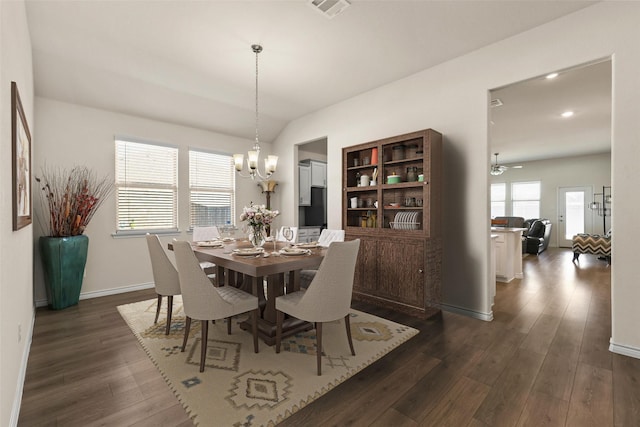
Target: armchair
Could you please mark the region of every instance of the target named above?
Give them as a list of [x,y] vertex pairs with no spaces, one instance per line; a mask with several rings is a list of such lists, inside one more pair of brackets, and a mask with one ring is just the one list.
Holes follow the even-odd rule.
[[523,250],[527,253],[537,255],[547,249],[550,238],[552,226],[551,222],[547,219],[530,219],[524,222],[525,224],[529,223],[530,225],[523,238]]

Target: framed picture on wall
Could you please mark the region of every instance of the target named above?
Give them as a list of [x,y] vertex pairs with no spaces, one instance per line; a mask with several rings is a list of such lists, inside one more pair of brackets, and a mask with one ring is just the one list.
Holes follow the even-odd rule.
[[31,138],[28,125],[21,102],[16,82],[11,82],[12,116],[12,159],[13,227],[13,231],[18,230],[32,223],[31,160]]

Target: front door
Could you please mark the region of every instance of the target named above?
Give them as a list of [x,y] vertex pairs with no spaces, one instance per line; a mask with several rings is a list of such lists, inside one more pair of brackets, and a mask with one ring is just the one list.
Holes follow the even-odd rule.
[[579,233],[590,232],[592,227],[592,217],[591,212],[588,207],[592,197],[592,189],[589,187],[560,187],[558,191],[558,247],[572,247],[572,237]]

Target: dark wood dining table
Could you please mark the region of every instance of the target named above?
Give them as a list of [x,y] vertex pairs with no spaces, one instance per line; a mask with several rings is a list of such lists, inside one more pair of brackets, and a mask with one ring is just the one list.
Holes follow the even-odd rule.
[[[193,245],[194,253],[199,260],[211,262],[216,265],[215,286],[234,286],[251,293],[259,298],[261,315],[258,322],[259,335],[267,345],[275,345],[276,325],[276,319],[275,298],[287,292],[292,292],[300,289],[300,271],[304,269],[317,269],[321,263],[326,252],[326,248],[319,247],[311,249],[308,255],[273,255],[274,249],[274,242],[267,242],[264,247],[264,251],[269,256],[240,256],[233,253],[234,249],[250,248],[251,244],[246,239],[227,243],[221,248],[216,248]],[[294,318],[286,318],[283,324],[283,337],[302,331],[312,329],[314,325]],[[279,251],[289,244],[282,242],[277,242],[275,251]],[[250,330],[250,325],[242,323],[241,328]],[[265,294],[264,285],[265,278],[267,285]],[[173,250],[170,243],[168,249]]]

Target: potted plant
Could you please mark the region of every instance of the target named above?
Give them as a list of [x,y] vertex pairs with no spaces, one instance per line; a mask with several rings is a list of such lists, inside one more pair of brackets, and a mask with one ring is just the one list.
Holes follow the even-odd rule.
[[41,170],[41,176],[35,178],[41,190],[40,197],[42,209],[39,219],[45,234],[39,238],[39,246],[43,267],[49,307],[53,309],[61,309],[78,304],[87,257],[89,240],[84,231],[95,213],[113,189],[113,181],[107,176],[100,178],[93,171],[83,166],[77,166],[70,169],[45,167]]

